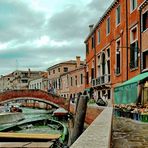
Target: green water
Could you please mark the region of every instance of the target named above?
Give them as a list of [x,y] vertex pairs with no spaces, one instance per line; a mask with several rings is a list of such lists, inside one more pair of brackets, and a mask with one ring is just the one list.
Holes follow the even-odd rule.
[[37,119],[50,119],[52,115],[53,114],[49,113],[51,112],[43,109],[36,109],[21,107],[23,108],[21,108],[23,112],[22,112],[24,115],[24,119],[20,121],[14,123],[4,124],[0,125],[0,131],[1,131],[9,127],[15,126],[16,125],[23,124],[30,121],[30,122]]
[[32,133],[45,134],[60,134],[62,133],[58,130],[55,130],[47,126],[34,126],[33,128],[20,130],[21,131],[17,131],[17,133]]

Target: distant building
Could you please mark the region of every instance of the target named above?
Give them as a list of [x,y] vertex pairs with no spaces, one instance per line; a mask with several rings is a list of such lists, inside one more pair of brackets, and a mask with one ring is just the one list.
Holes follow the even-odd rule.
[[61,76],[61,81],[62,83],[60,91],[60,95],[67,98],[77,98],[79,94],[79,93],[83,93],[85,89],[85,67],[84,63],[83,65],[78,64],[80,63],[78,61],[77,66],[75,69],[68,72],[62,75]]
[[52,86],[54,90],[54,94],[55,93],[58,95],[62,94],[61,93],[61,89],[63,85],[61,80],[61,76],[64,74],[68,73],[68,72],[76,69],[77,67],[78,62],[80,66],[81,64],[81,66],[85,63],[82,61],[80,61],[80,57],[77,57],[77,60],[73,60],[62,62],[52,66],[47,69],[48,73],[48,80],[49,78],[48,89],[51,85]]
[[29,88],[28,85],[29,80],[33,79],[41,75],[43,73],[40,71],[31,71],[29,68],[28,71],[18,70],[15,71],[7,75],[3,76],[1,76],[0,81],[0,90],[3,91],[7,90],[22,89],[27,89]]
[[0,92],[2,92],[6,90],[13,89],[12,81],[14,80],[14,76],[11,72],[10,74],[3,76],[0,77]]
[[42,76],[39,76],[36,78],[30,80],[29,83],[29,89],[39,89],[44,91],[48,91],[48,77],[47,72],[45,72],[40,75]]

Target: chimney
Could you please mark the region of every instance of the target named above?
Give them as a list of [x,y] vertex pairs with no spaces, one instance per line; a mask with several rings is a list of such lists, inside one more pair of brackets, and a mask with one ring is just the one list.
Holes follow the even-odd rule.
[[76,67],[80,67],[80,59],[81,57],[80,56],[76,56]]
[[31,71],[29,67],[28,72],[28,77],[31,77]]
[[90,31],[90,33],[93,29],[94,24],[90,24],[92,25],[89,25]]

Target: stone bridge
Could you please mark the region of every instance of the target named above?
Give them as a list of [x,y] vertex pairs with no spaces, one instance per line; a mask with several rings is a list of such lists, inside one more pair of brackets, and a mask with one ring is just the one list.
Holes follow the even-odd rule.
[[62,97],[54,95],[50,93],[45,92],[45,91],[40,90],[36,90],[30,89],[32,90],[11,90],[3,92],[0,93],[0,102],[6,102],[4,101],[14,100],[18,98],[20,99],[21,97],[22,99],[25,98],[23,99],[35,98],[45,101],[47,101],[55,104],[61,107],[62,107],[67,110],[69,109],[69,103],[68,99],[66,99]]

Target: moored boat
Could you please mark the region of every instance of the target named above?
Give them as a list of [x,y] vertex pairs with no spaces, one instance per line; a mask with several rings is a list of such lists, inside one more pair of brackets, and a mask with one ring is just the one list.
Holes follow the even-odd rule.
[[55,140],[59,140],[60,143],[65,143],[68,139],[68,131],[66,126],[60,122],[52,119],[48,119],[44,117],[41,117],[37,119],[33,119],[26,122],[23,121],[15,124],[4,127],[0,129],[0,139],[1,143],[3,141],[17,142],[31,141],[46,141]]

